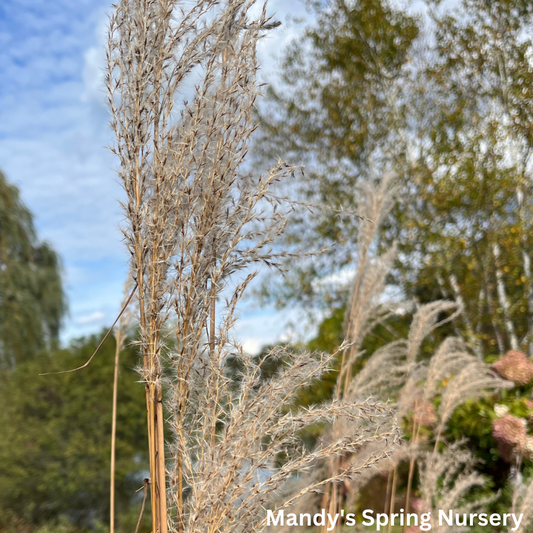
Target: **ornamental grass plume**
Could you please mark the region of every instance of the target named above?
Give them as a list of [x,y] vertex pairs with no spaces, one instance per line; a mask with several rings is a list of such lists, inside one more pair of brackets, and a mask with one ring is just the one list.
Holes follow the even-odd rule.
[[533,521],[533,477],[528,484],[520,487],[516,499],[516,512],[523,515],[520,525],[515,533],[524,533],[531,530],[530,527]]
[[510,389],[514,387],[514,383],[502,379],[494,373],[490,366],[478,360],[476,356],[472,356],[471,362],[465,365],[453,378],[449,380],[442,394],[442,400],[438,412],[439,421],[436,429],[435,446],[436,451],[443,432],[451,416],[457,407],[469,399],[480,398],[496,391],[506,389]]
[[[405,382],[408,366],[406,360],[406,349],[407,343],[403,340],[399,340],[390,343],[381,348],[377,349],[367,360],[364,367],[353,377],[350,383],[348,393],[354,396],[360,394],[374,395],[382,399],[387,399],[395,396]],[[386,367],[387,371],[383,371]]]
[[[307,386],[328,371],[336,354],[291,354],[278,347],[257,363],[232,336],[238,302],[254,277],[253,265],[263,264],[279,268],[285,253],[274,248],[274,241],[285,229],[287,208],[273,188],[280,181],[296,174],[298,169],[281,161],[263,176],[250,175],[243,167],[254,128],[253,110],[258,96],[256,46],[264,32],[277,26],[266,15],[266,4],[252,0],[199,0],[188,4],[170,0],[119,0],[109,23],[107,86],[121,180],[126,194],[124,236],[131,255],[131,266],[137,289],[142,370],[147,402],[153,532],[252,532],[264,528],[266,505],[289,506],[329,481],[338,482],[375,463],[400,438],[392,409],[377,400],[345,400],[300,410],[292,406],[299,387]],[[282,501],[270,504],[293,479],[341,454],[358,452],[368,441],[382,441],[384,450],[363,464],[349,465],[328,478],[310,481]],[[321,423],[327,427],[339,419],[349,422],[346,430],[334,438],[321,440],[313,451],[303,448],[296,435],[306,426]],[[280,371],[268,380],[261,372],[267,361],[279,360]],[[171,434],[168,448],[165,440],[163,402],[166,406]],[[235,364],[229,369],[231,361],[239,360],[240,378],[234,379]],[[163,342],[170,323],[173,342]]]
[[[357,239],[357,260],[356,269],[349,297],[344,327],[346,339],[349,343],[343,353],[334,393],[335,401],[353,402],[366,398],[376,391],[375,387],[353,387],[353,364],[362,355],[361,346],[364,339],[374,328],[396,312],[393,308],[381,304],[379,299],[385,289],[386,279],[395,258],[395,245],[380,255],[376,250],[375,241],[384,222],[396,200],[396,189],[393,183],[395,176],[389,173],[377,182],[363,182],[358,185],[358,198],[357,209],[360,216]],[[320,506],[332,514],[339,512],[342,501],[341,487],[334,479],[345,469],[360,469],[372,458],[389,456],[393,448],[382,441],[370,440],[358,452],[357,456],[348,450],[341,455],[331,458],[323,473],[323,477],[328,480]],[[326,429],[324,438],[333,441],[354,430],[351,420],[340,416],[331,427]],[[388,352],[384,356],[387,360],[379,363],[390,363],[396,355]],[[396,434],[397,428],[395,418],[387,431]],[[381,374],[382,366],[377,374],[371,368],[368,373],[374,378]],[[319,500],[315,498],[312,504],[317,505]]]
[[[444,377],[461,368],[465,361],[472,362],[472,356],[463,351],[463,344],[459,339],[451,338],[445,340],[431,360],[428,367],[426,361],[421,358],[421,347],[425,338],[441,325],[455,318],[460,311],[456,303],[444,300],[421,305],[413,317],[407,339],[401,339],[392,342],[378,349],[366,360],[365,365],[352,379],[349,388],[349,394],[353,396],[360,394],[370,394],[385,400],[393,398],[397,399],[400,415],[405,416],[409,410],[413,409],[415,402],[422,399],[426,403],[432,399],[437,392],[438,385]],[[449,311],[448,316],[438,321],[439,316]],[[417,384],[424,382],[423,389]],[[385,367],[388,372],[382,372]]]
[[349,302],[345,315],[344,329],[346,338],[352,343],[343,357],[336,388],[336,397],[347,396],[354,363],[361,354],[360,347],[366,335],[395,312],[380,304],[379,300],[385,288],[387,276],[396,257],[396,245],[381,254],[374,252],[377,236],[387,216],[395,204],[397,188],[393,185],[395,174],[387,174],[378,182],[363,182],[358,185],[358,201],[357,206],[360,216],[357,238],[357,261],[356,270],[349,297]]
[[[456,302],[445,300],[440,300],[422,305],[415,314],[410,327],[408,337],[407,360],[410,365],[414,364],[419,356],[421,347],[423,342],[434,330],[456,318],[462,311],[460,307]],[[451,311],[449,315],[439,320],[444,312]]]
[[[379,349],[368,358],[364,367],[353,379],[349,391],[362,391],[366,394],[373,394],[382,400],[389,399],[396,400],[399,417],[407,421],[411,436],[409,443],[397,449],[388,464],[390,468],[385,508],[393,509],[398,464],[405,459],[409,460],[407,487],[404,507],[408,513],[415,470],[415,463],[423,449],[420,428],[429,425],[435,427],[435,453],[446,425],[454,410],[467,399],[482,396],[496,390],[514,387],[513,383],[501,379],[490,367],[468,352],[462,340],[456,337],[446,338],[428,362],[422,355],[421,348],[424,341],[437,327],[450,321],[462,311],[459,304],[449,301],[438,301],[420,306],[413,318],[407,339],[395,341]],[[434,407],[434,400],[437,395],[443,395],[438,411]]]
[[[421,357],[421,349],[424,339],[441,325],[455,318],[460,311],[460,305],[450,301],[438,301],[420,306],[412,320],[407,339],[393,342],[376,351],[369,359],[364,369],[354,378],[352,385],[354,390],[368,388],[378,394],[384,394],[397,400],[399,418],[411,419],[411,438],[407,444],[396,450],[389,463],[385,508],[390,510],[394,509],[398,464],[408,458],[409,464],[407,486],[405,498],[405,510],[409,511],[411,492],[415,470],[415,463],[420,453],[420,430],[422,426],[435,424],[437,420],[436,412],[427,391],[428,386],[435,378],[436,373],[433,364],[435,358],[443,359],[448,354],[451,341],[445,341],[431,361],[429,370],[426,362]],[[445,312],[450,312],[445,318],[440,319]],[[387,372],[383,372],[383,368],[387,368]]]
[[473,498],[469,497],[473,489],[484,486],[488,482],[486,478],[474,470],[475,460],[470,452],[464,449],[461,441],[445,447],[441,453],[426,453],[419,462],[419,488],[421,495],[420,512],[431,512],[432,530],[441,533],[454,533],[464,530],[463,526],[448,525],[445,521],[439,525],[438,520],[438,510],[454,511],[454,513],[467,514],[480,510],[485,510],[488,505],[497,498],[498,494],[489,497]]
[[457,337],[447,337],[441,344],[431,359],[429,363],[427,375],[424,387],[424,400],[431,401],[439,393],[443,381],[453,375],[458,373],[465,365],[472,363],[475,359],[466,349],[463,340]]

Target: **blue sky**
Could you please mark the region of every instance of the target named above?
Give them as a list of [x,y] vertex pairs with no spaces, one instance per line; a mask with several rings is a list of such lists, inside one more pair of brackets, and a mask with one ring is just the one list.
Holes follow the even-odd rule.
[[[112,143],[102,87],[102,72],[106,22],[111,2],[95,0],[1,0],[0,5],[0,166],[10,181],[19,187],[23,200],[34,214],[40,238],[49,240],[62,257],[70,309],[63,335],[64,340],[96,331],[111,324],[118,311],[126,269],[127,258],[119,230],[122,215],[117,200],[122,198],[122,192],[114,173],[115,160],[105,147]],[[285,330],[286,316],[267,309],[258,309],[248,305],[243,311],[238,333],[250,350],[258,349],[261,344],[276,341]],[[276,57],[285,44],[297,34],[293,25],[286,24],[262,42],[260,52],[264,78],[270,78],[276,71]],[[297,0],[270,2],[270,10],[285,22],[287,15],[305,16],[303,5]]]

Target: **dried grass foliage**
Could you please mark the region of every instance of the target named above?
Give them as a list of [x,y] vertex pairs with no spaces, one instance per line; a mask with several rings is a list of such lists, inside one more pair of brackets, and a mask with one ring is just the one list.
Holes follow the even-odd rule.
[[361,354],[360,347],[366,335],[395,311],[381,305],[379,300],[385,288],[385,281],[395,259],[396,253],[395,245],[381,255],[375,250],[377,237],[384,221],[394,205],[396,192],[393,174],[388,174],[376,183],[370,182],[361,183],[358,188],[357,208],[361,215],[357,236],[357,258],[356,271],[351,288],[344,326],[345,334],[351,345],[343,360],[337,386],[337,397],[341,394],[347,395],[352,373],[353,364]]
[[497,494],[490,497],[479,498],[473,501],[469,496],[474,488],[484,486],[486,479],[474,470],[475,461],[472,455],[462,447],[463,443],[459,442],[446,448],[443,453],[428,453],[423,456],[420,469],[420,491],[422,495],[422,512],[431,512],[432,524],[432,529],[440,533],[454,533],[465,530],[462,526],[448,526],[445,521],[442,526],[438,524],[438,511],[441,509],[447,511],[452,510],[456,513],[464,513],[468,514],[485,509],[488,504],[497,498]]
[[[448,422],[455,409],[467,400],[482,397],[500,390],[512,388],[514,384],[499,377],[490,366],[482,362],[467,350],[463,341],[456,337],[447,337],[429,359],[420,352],[423,342],[438,327],[452,320],[461,310],[457,303],[446,301],[439,301],[421,306],[414,315],[407,338],[391,342],[371,354],[362,370],[352,378],[349,390],[354,395],[357,391],[394,402],[399,418],[410,422],[411,438],[391,454],[388,460],[382,461],[379,466],[380,473],[389,472],[389,486],[392,478],[392,490],[388,494],[385,507],[392,510],[394,504],[396,469],[401,462],[409,461],[408,486],[404,508],[409,510],[411,490],[414,477],[415,463],[419,465],[419,491],[423,496],[424,512],[433,511],[433,517],[438,515],[438,509],[450,509],[461,513],[482,508],[490,503],[488,499],[477,500],[471,504],[465,504],[472,489],[485,484],[486,479],[473,470],[474,461],[470,453],[463,448],[461,442],[449,445],[441,441]],[[419,440],[422,425],[434,427],[435,441],[433,451],[428,450],[427,443]],[[362,475],[357,488],[362,489],[368,480],[368,475]],[[433,402],[440,395],[440,408],[435,409]],[[357,497],[351,494],[352,501]]]
[[[359,229],[366,234],[359,236],[359,258],[354,279],[346,327],[346,339],[352,343],[342,361],[336,389],[336,398],[351,401],[357,398],[370,396],[392,404],[399,418],[412,419],[411,438],[409,442],[385,450],[380,442],[368,442],[356,453],[346,450],[342,455],[332,458],[325,466],[302,477],[302,483],[319,478],[326,478],[347,465],[361,464],[370,456],[379,455],[384,459],[374,465],[374,469],[363,470],[350,484],[347,505],[353,504],[358,492],[376,474],[395,470],[400,462],[409,461],[410,467],[406,506],[408,509],[415,460],[425,462],[435,479],[426,476],[425,489],[434,481],[431,494],[454,506],[461,499],[453,500],[455,492],[445,493],[437,464],[429,463],[446,459],[446,466],[441,472],[452,471],[449,461],[458,460],[455,465],[456,481],[464,486],[463,495],[483,479],[471,471],[472,462],[454,447],[449,450],[445,444],[443,455],[437,449],[447,423],[454,410],[467,399],[476,398],[513,385],[499,377],[491,368],[469,352],[461,339],[454,337],[446,338],[429,360],[422,350],[423,342],[439,327],[455,319],[462,311],[461,305],[451,301],[439,301],[419,306],[413,316],[407,338],[394,341],[378,349],[367,358],[362,369],[353,377],[350,366],[363,354],[360,348],[364,338],[379,322],[397,310],[381,306],[379,298],[385,287],[385,279],[394,258],[394,249],[378,256],[375,246],[375,237],[380,228],[367,223],[371,213],[377,221],[383,221],[394,197],[390,177],[379,185],[365,184],[364,206],[383,206],[384,212],[374,209],[366,213],[362,203],[357,209],[365,215]],[[309,512],[313,509],[325,508],[331,513],[339,512],[344,500],[338,485],[329,483],[323,496],[318,497],[310,495],[293,508],[292,512]],[[434,426],[437,436],[433,454],[419,438],[420,427],[428,424]],[[325,432],[325,438],[337,438],[347,429],[346,419],[342,418],[333,423],[330,429]],[[432,403],[437,395],[441,396],[440,408],[436,410]],[[390,498],[394,499],[394,486]]]
[[[298,169],[280,161],[265,176],[253,177],[242,169],[254,128],[253,108],[258,95],[256,45],[264,31],[273,27],[262,4],[252,17],[253,1],[200,1],[188,6],[174,1],[124,0],[118,3],[110,22],[107,81],[113,128],[117,141],[114,151],[120,162],[119,174],[126,192],[124,237],[131,255],[133,278],[138,287],[139,321],[143,359],[141,373],[146,386],[151,464],[153,531],[254,531],[263,527],[264,507],[294,478],[337,455],[358,452],[366,442],[379,441],[390,447],[399,439],[391,408],[378,401],[337,401],[303,410],[287,410],[298,390],[327,372],[336,354],[290,354],[278,348],[257,364],[232,337],[237,304],[255,274],[249,269],[256,263],[278,266],[285,253],[276,251],[273,243],[284,228],[286,211],[273,186]],[[298,430],[315,423],[332,424],[342,418],[343,431],[309,451],[298,445]],[[308,483],[279,505],[286,506],[328,482],[344,479],[380,460],[380,453],[357,465],[350,465],[324,480]],[[163,389],[167,400],[173,433],[166,463],[163,427]],[[261,365],[274,358],[283,359],[282,370],[270,380],[261,379]],[[243,368],[237,386],[226,365],[230,358],[239,359]],[[171,319],[174,341],[167,350],[162,336]],[[190,79],[197,81],[190,101],[180,101],[180,91],[191,90]],[[243,277],[236,287],[231,284],[240,271]]]
[[515,533],[523,533],[528,530],[533,520],[533,480],[532,480],[526,485],[522,485],[518,488],[516,496],[516,503],[515,501],[516,508],[515,512],[524,515],[521,524]]

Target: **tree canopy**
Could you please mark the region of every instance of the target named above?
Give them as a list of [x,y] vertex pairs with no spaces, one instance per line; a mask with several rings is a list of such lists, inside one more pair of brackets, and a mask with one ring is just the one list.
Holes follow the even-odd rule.
[[[383,0],[336,1],[328,4],[314,3],[316,22],[307,28],[304,38],[294,43],[285,55],[281,83],[269,89],[269,103],[261,114],[263,135],[256,149],[259,158],[285,157],[308,165],[300,190],[302,196],[327,207],[314,217],[302,212],[295,215],[289,242],[333,245],[329,252],[293,270],[283,285],[272,291],[279,301],[312,301],[320,284],[315,282],[358,262],[355,241],[357,218],[338,213],[355,205],[359,193],[357,185],[362,179],[379,179],[392,172],[400,189],[399,200],[380,239],[384,248],[396,241],[400,253],[391,279],[406,295],[424,303],[441,297],[457,299],[465,309],[456,324],[479,357],[513,348],[533,352],[533,292],[531,268],[532,241],[529,230],[533,206],[531,157],[532,139],[531,66],[533,10],[529,2],[465,0],[452,8],[431,0],[426,1],[427,19],[402,10]],[[331,295],[329,305],[338,306],[347,293]]]
[[[87,528],[107,523],[109,510],[109,478],[114,342],[109,338],[88,367],[78,372],[59,375],[39,375],[46,372],[56,372],[78,367],[87,361],[96,348],[100,335],[73,341],[68,348],[43,352],[39,358],[20,364],[14,371],[0,375],[0,506],[0,530],[8,530],[18,522],[31,530],[46,523],[52,523],[62,516],[75,526]],[[143,493],[136,493],[147,474],[144,390],[138,384],[135,370],[138,360],[137,349],[129,344],[121,354],[118,396],[116,486],[119,531],[134,530]]]
[[60,261],[58,256],[48,243],[39,241],[35,228],[32,214],[24,204],[16,187],[8,183],[5,176],[0,171],[0,366],[12,368],[18,363],[30,359],[40,350],[51,345],[58,340],[61,322],[67,308],[65,296],[62,285]]

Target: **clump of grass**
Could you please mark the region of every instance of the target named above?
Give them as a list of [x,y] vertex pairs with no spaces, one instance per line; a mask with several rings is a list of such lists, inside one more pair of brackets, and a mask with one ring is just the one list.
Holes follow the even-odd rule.
[[[258,263],[280,268],[285,253],[276,249],[273,242],[285,229],[287,207],[275,191],[276,183],[297,174],[298,169],[280,160],[262,176],[249,175],[243,167],[254,128],[253,109],[258,95],[256,46],[264,32],[276,26],[266,14],[266,4],[240,0],[224,2],[201,0],[188,4],[170,0],[120,0],[110,20],[107,85],[121,179],[126,194],[124,236],[131,255],[131,266],[137,289],[142,367],[147,402],[153,531],[249,532],[264,527],[264,510],[294,477],[346,453],[354,454],[368,441],[385,442],[383,448],[364,462],[343,467],[328,478],[312,481],[277,504],[282,508],[330,482],[336,482],[376,463],[400,438],[392,409],[377,401],[338,400],[302,411],[290,407],[297,391],[328,371],[336,354],[290,354],[276,348],[257,364],[232,336],[238,302],[256,274],[252,267]],[[319,443],[311,452],[299,446],[298,430],[319,422],[331,425],[341,418],[345,423],[343,432]],[[284,360],[280,373],[265,381],[260,379],[262,365],[275,357]],[[243,370],[237,388],[228,370],[228,359],[239,359]],[[168,404],[172,433],[167,451],[164,432],[163,401]],[[164,349],[163,331],[172,322],[173,349]]]

